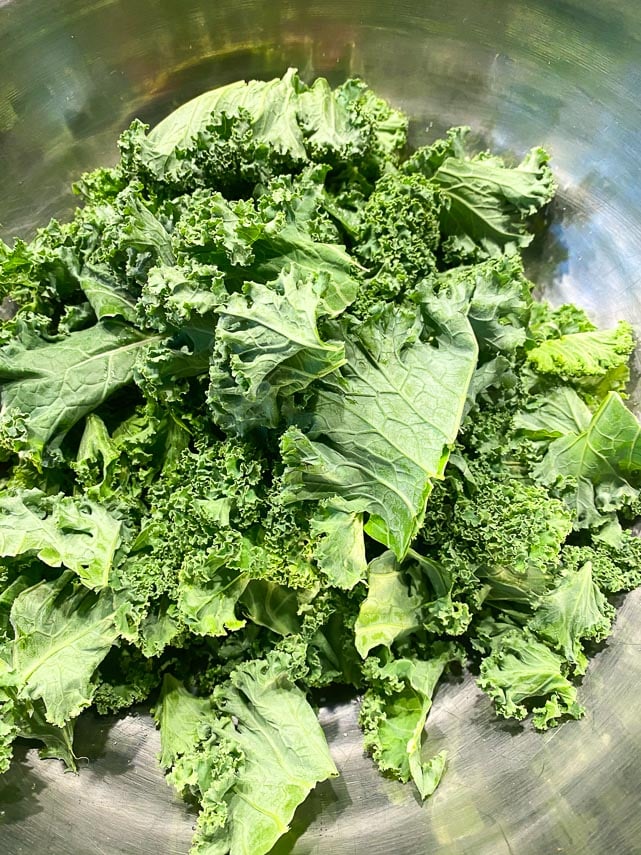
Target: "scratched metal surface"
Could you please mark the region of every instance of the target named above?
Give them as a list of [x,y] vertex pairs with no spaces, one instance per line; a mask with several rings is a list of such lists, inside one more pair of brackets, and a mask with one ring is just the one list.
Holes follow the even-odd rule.
[[[561,188],[548,232],[538,240],[529,260],[529,270],[553,301],[576,300],[604,322],[626,316],[641,330],[641,110],[641,5],[635,0],[483,0],[310,0],[242,0],[214,3],[185,0],[37,0],[0,0],[0,236],[26,234],[50,215],[64,215],[74,203],[67,187],[80,171],[115,159],[115,136],[135,114],[153,122],[179,102],[207,88],[241,77],[276,75],[293,63],[308,77],[321,72],[335,82],[357,73],[411,114],[417,142],[452,124],[468,123],[492,145],[519,154],[535,142],[550,147]],[[435,796],[421,807],[410,789],[380,778],[362,752],[354,699],[336,698],[321,709],[321,718],[342,776],[320,786],[298,812],[290,834],[274,850],[277,855],[373,855],[431,853],[438,855],[592,855],[641,853],[641,596],[633,593],[621,607],[613,637],[593,661],[581,687],[587,718],[543,735],[497,720],[471,678],[440,689],[427,728],[434,748],[449,747],[450,768]],[[175,855],[187,854],[194,817],[165,784],[155,761],[159,741],[147,714],[142,710],[123,718],[82,717],[75,746],[84,758],[79,776],[65,774],[56,761],[41,762],[29,746],[19,746],[13,767],[0,783],[0,852],[4,855]],[[632,403],[639,407],[639,392],[633,388]]]

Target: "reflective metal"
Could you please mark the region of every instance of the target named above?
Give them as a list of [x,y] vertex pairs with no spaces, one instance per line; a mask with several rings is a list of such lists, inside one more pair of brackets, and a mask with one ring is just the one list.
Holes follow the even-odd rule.
[[[116,135],[136,115],[153,122],[183,100],[203,90],[242,77],[271,77],[296,64],[306,78],[322,73],[335,83],[355,73],[412,115],[414,140],[423,141],[451,124],[468,123],[492,146],[518,154],[539,142],[551,149],[561,190],[550,214],[551,225],[530,253],[529,271],[553,301],[577,300],[603,322],[626,316],[641,330],[641,4],[634,0],[268,0],[203,1],[179,0],[0,0],[0,235],[24,235],[51,215],[64,215],[75,204],[68,185],[82,170],[114,160]],[[471,678],[440,689],[429,722],[430,743],[450,748],[450,768],[435,796],[421,807],[409,788],[381,778],[363,755],[353,700],[332,699],[320,712],[342,777],[319,787],[297,815],[290,834],[276,848],[277,855],[372,855],[432,853],[439,855],[640,855],[641,843],[641,595],[632,594],[620,610],[614,635],[590,665],[582,690],[588,716],[540,736],[527,727],[499,721]],[[14,767],[0,783],[0,851],[5,855],[183,855],[188,849],[194,816],[168,789],[155,762],[159,742],[148,716],[142,711],[121,719],[82,718],[77,744],[85,758],[80,775],[64,774],[57,761],[38,762],[33,749],[19,747]]]

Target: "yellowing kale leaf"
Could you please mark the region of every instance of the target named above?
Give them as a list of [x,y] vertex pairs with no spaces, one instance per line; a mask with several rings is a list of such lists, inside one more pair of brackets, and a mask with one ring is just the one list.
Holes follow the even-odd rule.
[[571,307],[562,307],[554,312],[539,307],[532,331],[538,342],[527,354],[529,372],[534,382],[544,386],[560,380],[573,386],[590,406],[597,406],[608,393],[615,391],[626,397],[625,390],[630,378],[630,356],[635,344],[632,328],[627,322],[621,322],[613,329],[599,330],[587,320],[570,311]]
[[614,329],[579,332],[555,338],[547,338],[527,353],[527,359],[539,373],[556,375],[566,381],[574,378],[601,377],[607,372],[627,367],[630,354],[635,346],[631,326],[623,321]]

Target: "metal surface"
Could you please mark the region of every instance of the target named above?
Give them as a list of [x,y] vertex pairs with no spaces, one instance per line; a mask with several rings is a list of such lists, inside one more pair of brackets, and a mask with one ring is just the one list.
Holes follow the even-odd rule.
[[[637,0],[538,0],[409,0],[389,2],[369,0],[196,2],[191,0],[0,1],[0,235],[26,234],[51,214],[64,215],[74,203],[67,186],[80,171],[115,159],[115,136],[135,114],[153,122],[179,102],[207,88],[241,77],[268,77],[296,64],[307,78],[322,72],[334,82],[356,73],[413,116],[413,137],[420,142],[452,123],[469,123],[492,145],[519,154],[536,142],[550,147],[562,189],[550,215],[552,225],[530,254],[530,271],[553,301],[576,300],[603,322],[626,316],[641,330],[641,115],[637,101],[641,82],[641,6]],[[641,596],[633,594],[624,602],[613,637],[591,663],[581,692],[588,716],[543,735],[498,720],[471,678],[440,690],[428,723],[431,743],[450,748],[450,767],[436,796],[420,807],[411,790],[381,778],[363,755],[353,700],[325,705],[320,714],[343,777],[320,786],[298,813],[290,835],[277,846],[276,853],[439,855],[638,855],[641,851]],[[16,764],[0,784],[0,851],[5,855],[182,855],[187,852],[194,817],[165,784],[155,761],[159,740],[143,711],[121,719],[82,718],[77,747],[86,757],[79,776],[64,774],[56,761],[38,762],[33,749],[18,748]]]

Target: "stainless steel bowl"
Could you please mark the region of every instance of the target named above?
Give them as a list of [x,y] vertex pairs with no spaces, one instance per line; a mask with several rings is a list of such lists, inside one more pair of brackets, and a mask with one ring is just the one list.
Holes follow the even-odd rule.
[[[242,77],[272,77],[295,64],[306,78],[323,73],[334,83],[357,74],[413,117],[413,139],[423,141],[451,124],[468,123],[494,147],[518,154],[537,142],[550,148],[561,191],[550,213],[551,227],[537,241],[529,259],[529,271],[552,301],[574,300],[604,323],[623,316],[641,328],[641,4],[636,0],[311,0],[221,0],[217,3],[173,0],[0,0],[0,236],[26,235],[51,215],[64,216],[74,205],[69,182],[83,170],[115,160],[115,138],[134,115],[153,122],[179,103],[203,90]],[[582,690],[587,718],[542,735],[498,720],[471,678],[440,690],[429,720],[430,742],[450,749],[450,768],[435,796],[421,807],[411,790],[381,778],[362,752],[354,699],[333,698],[320,712],[342,778],[320,785],[297,814],[291,831],[274,852],[281,853],[436,855],[639,855],[641,851],[641,596],[632,593],[621,607],[613,636],[590,665]],[[0,851],[6,855],[183,855],[188,850],[194,816],[172,794],[155,762],[159,742],[147,713],[118,718],[82,717],[76,745],[83,759],[79,776],[64,773],[57,761],[38,762],[34,748],[19,746],[12,769],[0,783]],[[631,402],[638,410],[639,390],[634,387]]]

